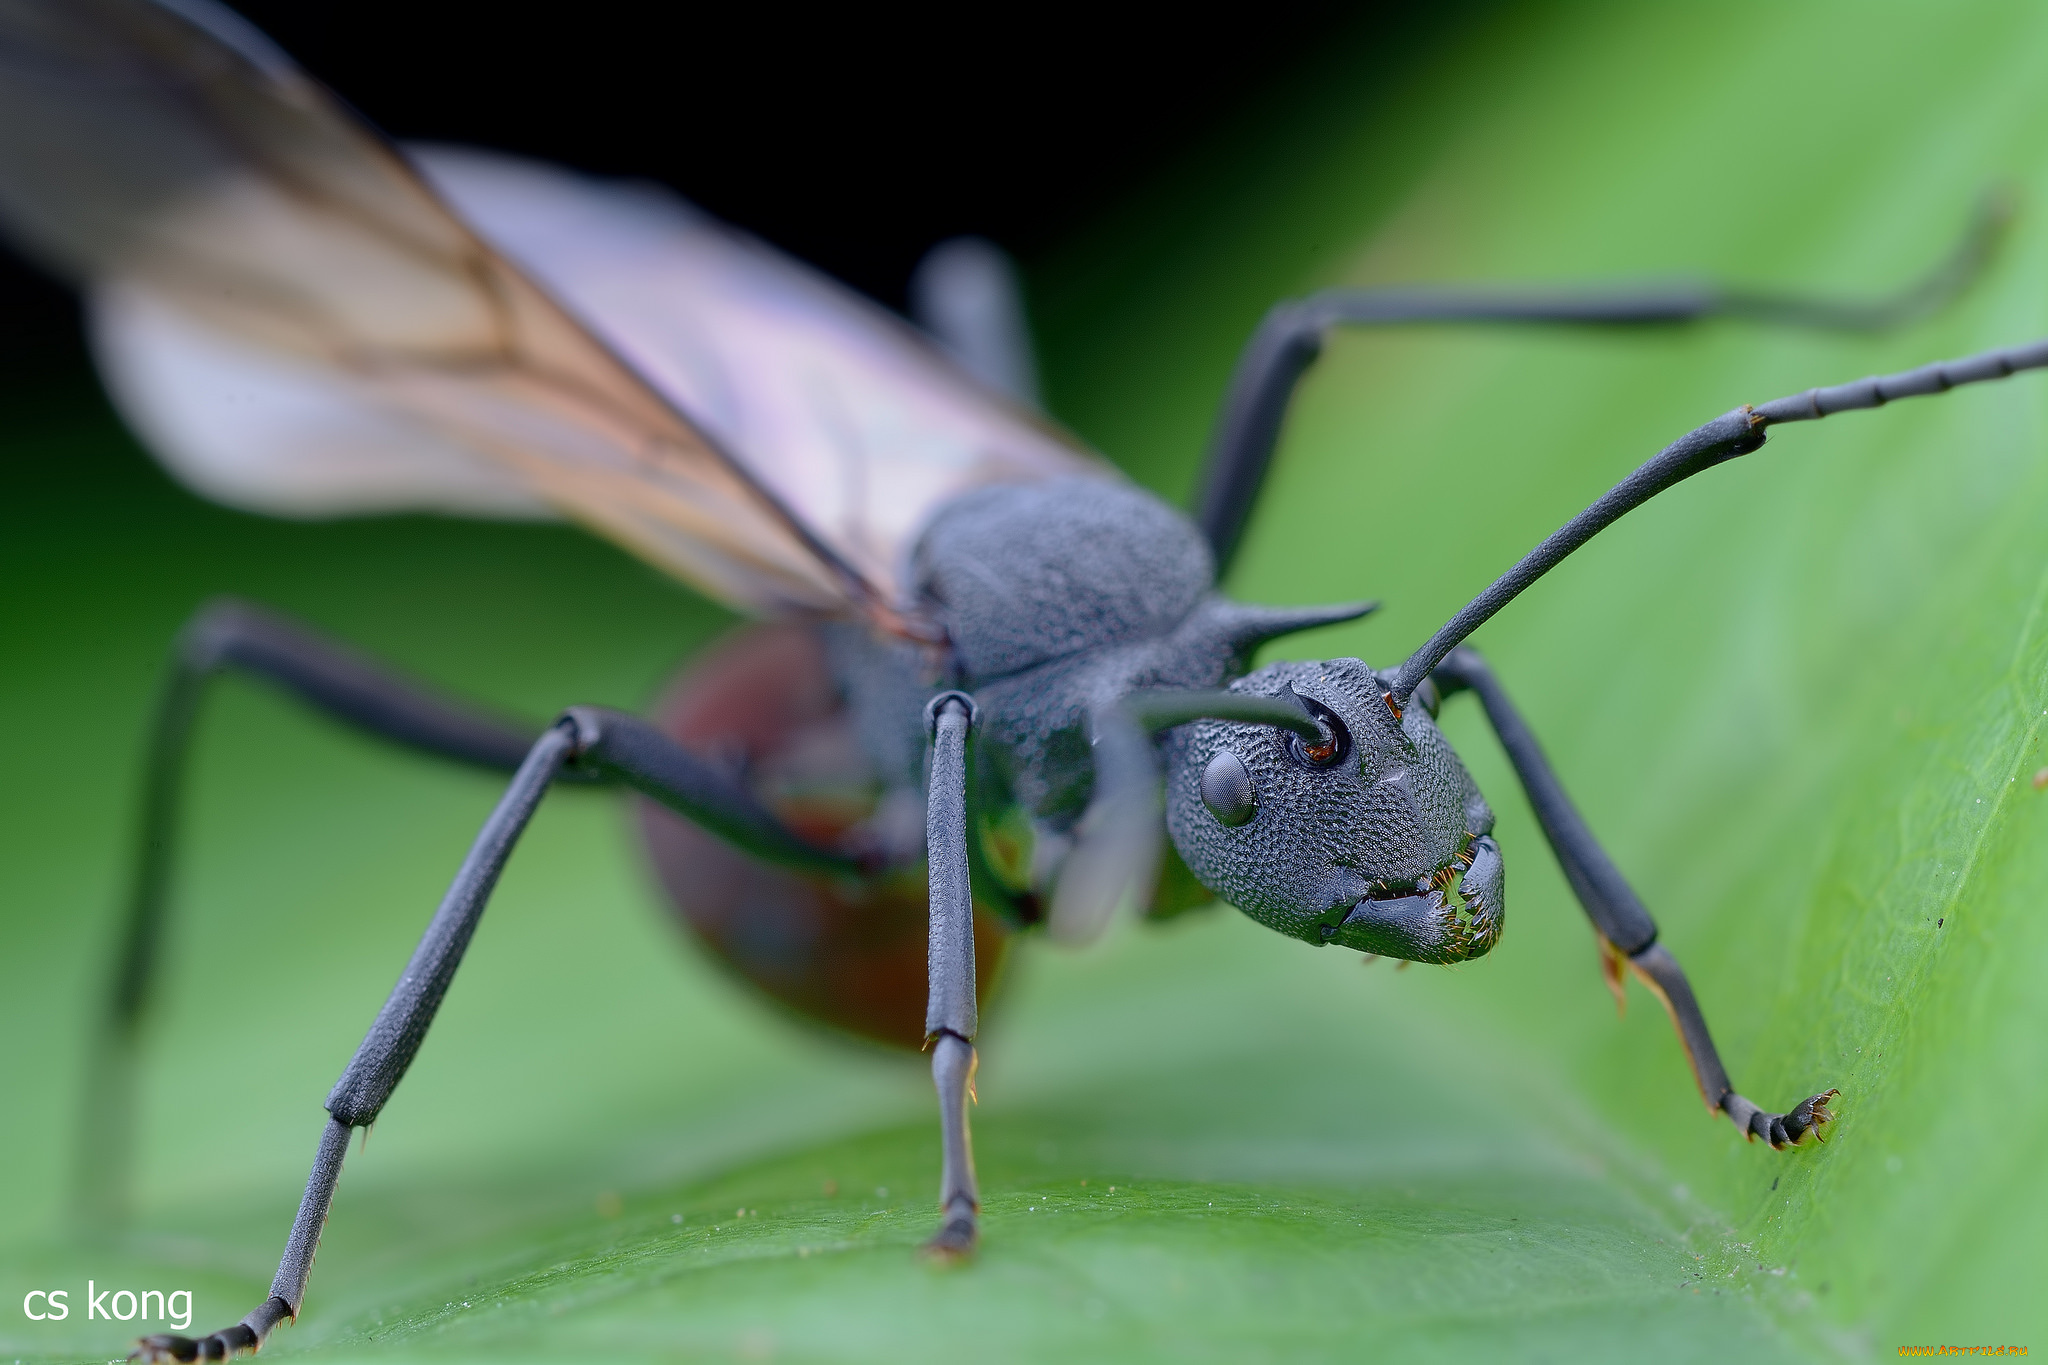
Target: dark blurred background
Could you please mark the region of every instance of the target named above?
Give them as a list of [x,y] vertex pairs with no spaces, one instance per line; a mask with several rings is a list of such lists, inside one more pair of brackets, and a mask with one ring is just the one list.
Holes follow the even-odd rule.
[[[1253,107],[1324,46],[1382,29],[1388,39],[1421,21],[1390,4],[1297,0],[1213,13],[1038,7],[924,13],[850,6],[803,10],[775,5],[665,6],[605,0],[527,8],[434,0],[239,0],[235,7],[392,135],[490,145],[600,173],[653,177],[886,303],[900,308],[911,267],[933,242],[964,231],[987,235],[1027,260],[1240,110]],[[76,363],[79,345],[68,295],[0,253],[0,361],[13,376]]]

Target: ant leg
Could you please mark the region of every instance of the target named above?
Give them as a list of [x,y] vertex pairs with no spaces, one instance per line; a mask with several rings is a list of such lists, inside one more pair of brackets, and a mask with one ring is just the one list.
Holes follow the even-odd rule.
[[576,729],[578,744],[576,773],[633,787],[743,851],[779,866],[823,872],[855,873],[869,869],[858,858],[822,848],[801,838],[756,798],[731,768],[696,754],[652,724],[633,715],[599,707],[571,707],[563,715]]
[[1024,406],[1036,409],[1040,403],[1032,341],[1015,264],[1001,248],[982,237],[956,237],[937,244],[921,259],[910,280],[910,302],[913,319],[976,379]]
[[113,1225],[125,1216],[130,1168],[131,1112],[141,1028],[153,991],[166,927],[180,793],[198,708],[209,677],[229,667],[269,680],[337,719],[414,749],[505,773],[517,770],[535,737],[535,729],[446,696],[281,615],[224,598],[205,605],[180,632],[154,719],[149,746],[139,838],[114,967],[100,1013],[86,1090],[73,1203],[88,1224]]
[[2004,195],[1987,195],[1965,235],[1948,257],[1918,281],[1886,299],[1846,301],[1767,293],[1702,283],[1586,288],[1565,292],[1482,290],[1437,286],[1332,289],[1272,307],[1241,351],[1218,415],[1194,505],[1195,518],[1215,552],[1219,580],[1227,569],[1264,479],[1295,386],[1320,354],[1330,330],[1340,325],[1491,324],[1628,327],[1677,325],[1722,317],[1825,330],[1877,331],[1929,315],[1963,290],[1988,261],[2013,211]]
[[[239,1324],[204,1338],[158,1335],[142,1340],[136,1355],[149,1361],[219,1359],[259,1347],[278,1322],[298,1315],[351,1130],[371,1126],[417,1054],[459,966],[506,862],[550,785],[572,775],[616,780],[635,787],[749,851],[802,866],[853,871],[853,862],[804,843],[755,800],[731,773],[692,753],[639,719],[600,708],[572,708],[533,742],[500,802],[481,830],[394,989],[325,1103],[330,1117],[269,1298]],[[968,1032],[972,1034],[972,922],[966,928]],[[962,885],[964,889],[964,826],[962,822]]]
[[967,741],[979,712],[965,692],[944,692],[925,707],[932,759],[927,799],[927,843],[929,874],[929,987],[926,1029],[942,1125],[941,1227],[926,1244],[928,1254],[951,1260],[971,1253],[977,1243],[979,1206],[966,1105],[972,1094],[978,1020],[966,812]]
[[[979,716],[973,698],[957,691],[941,693],[927,704],[926,721],[932,744],[927,803],[930,935],[927,1027],[942,1123],[941,1227],[925,1246],[934,1257],[957,1258],[972,1252],[978,1239],[979,1202],[965,1104],[973,1096],[974,1040],[978,1027],[965,799],[967,740]],[[1094,796],[1077,829],[1077,844],[1060,876],[1050,920],[1051,932],[1073,941],[1097,934],[1127,893],[1147,900],[1159,858],[1158,766],[1151,733],[1197,719],[1216,717],[1275,724],[1317,740],[1323,733],[1305,712],[1277,700],[1218,691],[1155,691],[1134,693],[1091,713],[1096,771]]]
[[143,1339],[132,1357],[154,1362],[227,1358],[239,1352],[258,1350],[278,1322],[298,1315],[351,1130],[371,1125],[415,1056],[450,985],[505,863],[549,786],[578,750],[576,726],[565,718],[537,739],[469,852],[394,989],[325,1104],[330,1116],[281,1262],[267,1299],[237,1325],[198,1339],[160,1333]]
[[1834,1116],[1827,1106],[1840,1092],[1830,1088],[1803,1101],[1786,1114],[1767,1112],[1735,1091],[1718,1056],[1701,1009],[1678,962],[1657,940],[1658,927],[1587,826],[1565,791],[1535,737],[1481,656],[1466,646],[1451,652],[1432,674],[1443,696],[1467,689],[1476,693],[1520,780],[1567,879],[1599,936],[1608,983],[1621,1001],[1620,968],[1623,963],[1663,1002],[1678,1032],[1708,1108],[1723,1112],[1750,1138],[1762,1137],[1778,1148],[1802,1142],[1809,1134],[1820,1139]]
[[173,1334],[155,1334],[141,1339],[127,1359],[151,1362],[229,1359],[238,1354],[258,1350],[275,1326],[286,1318],[296,1319],[317,1247],[352,1132],[348,1125],[331,1118],[323,1131],[309,1179],[288,1238],[287,1248],[266,1300],[235,1325],[196,1339]]

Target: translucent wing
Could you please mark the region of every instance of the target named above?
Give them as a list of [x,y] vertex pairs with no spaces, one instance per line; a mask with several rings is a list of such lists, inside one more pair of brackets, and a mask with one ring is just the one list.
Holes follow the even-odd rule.
[[596,330],[629,364],[708,432],[842,559],[897,599],[910,547],[935,506],[974,485],[1080,474],[1117,477],[1111,468],[1006,398],[976,382],[907,324],[796,262],[651,185],[606,183],[514,158],[459,149],[420,147],[411,150],[423,173],[467,219]]
[[0,0],[0,217],[25,248],[91,287],[98,345],[118,399],[161,456],[206,492],[259,509],[304,515],[413,506],[492,515],[566,513],[736,606],[758,611],[857,609],[893,621],[906,545],[934,504],[966,484],[1104,467],[967,384],[904,330],[760,247],[727,235],[674,203],[501,159],[433,153],[429,181],[237,17],[204,0]]

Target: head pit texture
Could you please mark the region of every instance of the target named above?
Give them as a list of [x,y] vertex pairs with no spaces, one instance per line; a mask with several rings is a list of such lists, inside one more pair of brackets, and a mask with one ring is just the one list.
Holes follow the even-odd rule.
[[[1503,925],[1504,870],[1491,832],[1493,814],[1422,704],[1413,704],[1397,720],[1381,698],[1386,686],[1364,662],[1344,660],[1273,664],[1231,684],[1232,691],[1284,698],[1291,691],[1333,715],[1349,736],[1334,760],[1320,765],[1289,734],[1274,727],[1210,720],[1179,727],[1167,737],[1166,824],[1185,863],[1205,885],[1254,919],[1290,937],[1414,961],[1446,963],[1482,956],[1498,941]],[[1226,807],[1222,819],[1203,796],[1203,774],[1224,754],[1235,755],[1249,780],[1252,811]],[[1211,781],[1210,798],[1243,784],[1226,758]]]

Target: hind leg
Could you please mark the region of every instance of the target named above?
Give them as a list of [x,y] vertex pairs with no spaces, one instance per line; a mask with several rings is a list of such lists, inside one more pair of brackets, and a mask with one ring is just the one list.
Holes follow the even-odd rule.
[[958,237],[939,243],[922,258],[909,284],[912,317],[977,380],[1029,408],[1039,404],[1036,362],[1015,264],[1001,248],[981,237]]
[[1319,356],[1329,334],[1338,327],[1449,324],[1596,327],[1672,326],[1719,318],[1745,319],[1773,325],[1844,331],[1878,331],[1912,321],[1939,308],[1971,282],[1987,262],[2011,215],[2010,205],[1996,194],[1985,199],[1970,227],[1949,255],[1920,279],[1889,297],[1865,301],[1827,299],[1701,284],[1588,287],[1570,291],[1430,286],[1332,289],[1271,308],[1239,355],[1211,436],[1206,465],[1196,489],[1194,515],[1215,553],[1219,581],[1227,570],[1265,478],[1295,386]]

